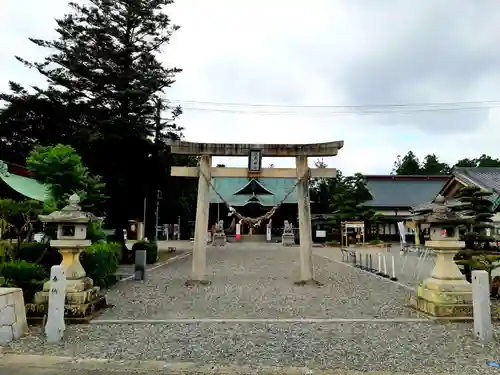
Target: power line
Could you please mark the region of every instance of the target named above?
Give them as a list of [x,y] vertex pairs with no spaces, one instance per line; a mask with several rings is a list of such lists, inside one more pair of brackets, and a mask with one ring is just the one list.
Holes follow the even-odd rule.
[[192,100],[172,100],[171,103],[193,105],[223,106],[230,107],[249,107],[272,108],[291,108],[314,109],[345,109],[396,108],[421,107],[456,107],[456,106],[464,108],[481,106],[482,109],[485,106],[500,106],[500,100],[476,101],[446,102],[407,103],[391,104],[379,104],[357,105],[291,105],[271,104],[249,103],[227,102],[200,101]]
[[335,110],[311,111],[309,110],[305,111],[291,110],[287,111],[279,110],[261,110],[253,108],[242,109],[234,108],[214,108],[190,106],[182,106],[183,111],[201,111],[225,113],[239,114],[276,115],[297,115],[320,116],[343,115],[374,115],[405,114],[426,113],[439,112],[462,111],[482,110],[500,107],[500,102],[496,105],[484,106],[454,107],[444,108],[418,108],[380,109],[366,110],[368,109],[352,110]]

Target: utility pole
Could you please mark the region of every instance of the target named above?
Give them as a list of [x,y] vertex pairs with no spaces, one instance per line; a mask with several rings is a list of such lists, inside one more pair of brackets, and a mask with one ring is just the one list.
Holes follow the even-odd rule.
[[[161,120],[161,112],[163,108],[162,101],[160,98],[157,98],[155,105],[155,116],[154,114],[155,127],[154,146],[153,163],[154,169],[158,171],[160,166],[160,159],[161,131],[162,127]],[[158,237],[159,205],[161,197],[161,193],[159,189],[158,178],[150,179],[152,183],[154,180],[154,185],[150,191],[155,191],[154,199],[156,204],[150,206],[156,207],[155,214],[155,219],[153,222],[155,226],[152,232],[153,236],[152,241],[156,242]]]

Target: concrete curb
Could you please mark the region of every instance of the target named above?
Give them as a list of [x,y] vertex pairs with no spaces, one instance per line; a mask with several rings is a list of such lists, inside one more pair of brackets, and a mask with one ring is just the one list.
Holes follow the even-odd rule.
[[315,370],[304,367],[258,367],[227,365],[206,365],[189,362],[140,361],[120,361],[104,359],[82,359],[70,357],[31,355],[4,354],[0,356],[0,369],[23,369],[28,374],[36,375],[37,369],[46,374],[45,370],[50,369],[53,375],[70,371],[94,371],[114,373],[125,373],[144,374],[149,373],[176,375],[200,374],[239,375],[302,375],[306,374],[325,375],[408,375],[408,373],[397,373],[380,371],[376,372],[363,372],[334,369],[330,370]]
[[355,318],[351,319],[341,318],[281,318],[234,318],[230,319],[214,318],[194,318],[192,319],[113,319],[93,320],[88,324],[101,325],[116,325],[121,324],[128,325],[141,324],[145,325],[162,324],[396,324],[419,323],[435,323],[427,318],[404,318],[382,319],[373,319]]

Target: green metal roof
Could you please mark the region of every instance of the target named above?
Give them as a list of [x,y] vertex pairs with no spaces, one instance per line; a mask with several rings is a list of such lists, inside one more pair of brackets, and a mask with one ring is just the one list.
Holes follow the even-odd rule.
[[[232,206],[243,206],[250,202],[255,202],[253,194],[235,194],[247,185],[251,181],[247,178],[221,178],[212,178],[212,183],[214,187],[227,202]],[[263,206],[273,206],[279,203],[289,191],[293,189],[296,182],[296,179],[275,178],[264,178],[258,180],[259,184],[273,194],[256,194],[255,196]],[[210,203],[222,203],[220,199],[215,192],[211,189],[210,194]],[[288,197],[284,203],[297,203],[296,191],[293,191]]]
[[2,165],[0,172],[0,179],[6,183],[10,187],[17,192],[31,199],[41,201],[45,201],[51,198],[50,187],[41,183],[34,179],[28,178],[23,176],[19,176],[12,173],[7,172],[5,163],[1,161],[0,162]]

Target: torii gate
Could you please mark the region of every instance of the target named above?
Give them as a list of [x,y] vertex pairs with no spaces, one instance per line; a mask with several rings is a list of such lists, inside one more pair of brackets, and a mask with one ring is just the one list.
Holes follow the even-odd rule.
[[[237,178],[242,177],[265,178],[298,178],[297,190],[300,243],[300,273],[301,279],[296,283],[303,284],[314,281],[312,258],[312,236],[309,193],[309,178],[327,178],[336,176],[336,168],[319,168],[309,169],[308,164],[308,157],[321,157],[336,156],[343,145],[343,141],[307,144],[235,144],[201,143],[178,141],[171,143],[171,154],[200,155],[199,167],[172,167],[171,176],[177,176],[199,178],[192,266],[192,277],[186,284],[210,284],[206,279],[206,243],[209,213],[209,198],[211,178],[216,177]],[[248,168],[219,168],[211,166],[213,156],[241,156],[249,158]],[[296,157],[296,168],[261,168],[263,156],[268,157]]]

